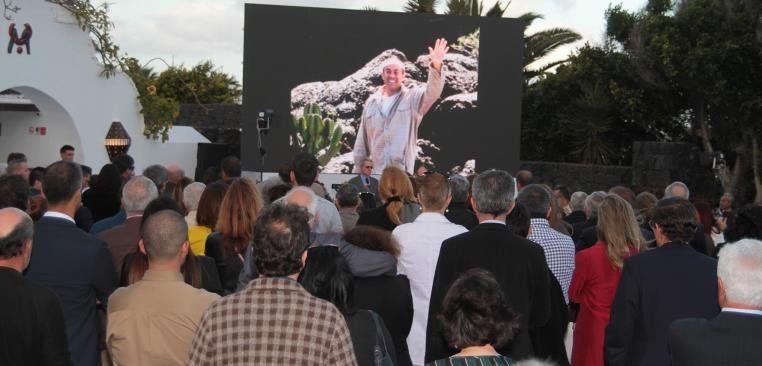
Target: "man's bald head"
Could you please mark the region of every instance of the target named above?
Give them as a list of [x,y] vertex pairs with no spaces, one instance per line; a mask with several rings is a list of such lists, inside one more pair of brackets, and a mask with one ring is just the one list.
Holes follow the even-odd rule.
[[143,245],[150,261],[160,260],[159,261],[171,260],[177,258],[184,243],[188,242],[188,227],[183,216],[173,210],[163,210],[151,215],[146,220],[142,227],[142,239]]
[[0,259],[8,259],[16,257],[22,254],[24,250],[24,246],[32,240],[33,234],[33,222],[27,213],[14,207],[0,208]]
[[184,178],[185,174],[184,170],[179,166],[175,164],[171,164],[166,167],[166,168],[168,172],[168,180],[172,182],[177,183],[181,181]]
[[292,204],[307,209],[309,213],[313,216],[317,213],[317,201],[314,192],[310,188],[306,187],[298,186],[289,191],[284,198],[284,202],[287,204]]

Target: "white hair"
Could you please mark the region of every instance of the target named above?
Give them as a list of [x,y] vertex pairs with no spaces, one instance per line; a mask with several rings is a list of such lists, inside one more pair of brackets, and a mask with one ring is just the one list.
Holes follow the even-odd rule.
[[607,194],[602,191],[595,191],[590,194],[586,197],[584,206],[586,215],[589,218],[596,218],[598,215],[598,210]]
[[588,197],[587,193],[580,191],[572,193],[570,198],[569,205],[573,211],[584,211],[586,198]]
[[183,203],[185,207],[188,211],[197,210],[199,204],[200,198],[206,186],[204,183],[197,182],[193,182],[187,186],[183,190]]
[[128,181],[124,186],[122,190],[122,198],[121,200],[123,208],[127,213],[134,212],[142,212],[152,200],[158,197],[158,190],[153,181],[143,176],[135,176]]
[[381,70],[383,73],[383,70],[392,65],[397,66],[404,71],[405,70],[405,66],[404,64],[399,58],[395,57],[391,57],[385,61],[382,65]]
[[316,216],[317,210],[317,196],[311,188],[303,186],[297,186],[292,189],[284,196],[282,200],[282,204],[288,204],[291,196],[297,192],[303,192],[309,194],[310,200],[306,208],[313,218]]
[[762,241],[751,239],[743,239],[735,243],[724,246],[719,253],[719,257],[717,273],[724,285],[728,301],[762,309]]
[[[679,181],[675,181],[666,187],[664,193],[664,198],[677,197],[686,198],[684,199],[689,199],[690,193],[688,186],[684,183]],[[672,192],[676,188],[682,188],[686,192],[682,195],[678,195]]]

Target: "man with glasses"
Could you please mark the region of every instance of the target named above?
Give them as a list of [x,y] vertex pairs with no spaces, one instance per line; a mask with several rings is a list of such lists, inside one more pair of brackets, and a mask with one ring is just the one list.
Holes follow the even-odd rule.
[[[348,183],[355,185],[361,193],[365,192],[373,194],[373,201],[378,205],[379,185],[379,181],[375,178],[371,176],[374,167],[373,162],[369,157],[363,160],[359,174],[355,177],[349,180]],[[363,209],[368,209],[373,207],[365,207],[365,201],[364,203]]]

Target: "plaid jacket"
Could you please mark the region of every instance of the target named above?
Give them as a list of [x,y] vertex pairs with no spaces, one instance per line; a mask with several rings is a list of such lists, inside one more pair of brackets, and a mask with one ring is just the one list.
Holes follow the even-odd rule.
[[559,232],[551,228],[547,219],[537,218],[531,218],[531,233],[526,238],[538,244],[543,248],[548,266],[552,273],[558,281],[562,288],[565,301],[569,303],[568,292],[575,266],[575,246],[573,241],[570,237]]
[[351,339],[344,317],[332,304],[311,295],[295,281],[287,278],[260,278],[252,281],[246,289],[217,301],[205,312],[191,346],[189,365],[223,365],[227,366],[250,365],[357,365]]

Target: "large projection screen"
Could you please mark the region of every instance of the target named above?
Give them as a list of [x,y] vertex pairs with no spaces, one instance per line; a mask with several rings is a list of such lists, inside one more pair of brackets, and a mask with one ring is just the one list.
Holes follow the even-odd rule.
[[[413,155],[415,160],[433,165],[439,172],[495,168],[515,171],[519,163],[523,36],[523,27],[518,19],[468,17],[245,4],[243,119],[241,149],[244,170],[274,171],[298,151],[307,151],[319,157],[324,173],[351,173],[358,155],[355,151],[358,135],[366,102],[382,85],[381,70],[395,59],[402,63],[406,75],[405,90],[427,87],[429,48],[437,38],[446,38],[451,48],[443,63],[442,77],[444,84],[441,94],[422,116],[417,129],[389,136],[403,135],[407,142],[415,140],[404,153]],[[269,124],[269,131],[259,130],[257,120],[262,114]],[[396,112],[409,107],[403,101]],[[364,149],[364,155],[372,155],[373,149]],[[420,112],[414,104],[411,109]]]

